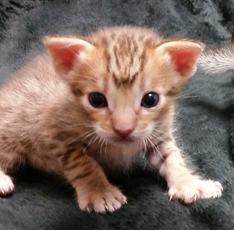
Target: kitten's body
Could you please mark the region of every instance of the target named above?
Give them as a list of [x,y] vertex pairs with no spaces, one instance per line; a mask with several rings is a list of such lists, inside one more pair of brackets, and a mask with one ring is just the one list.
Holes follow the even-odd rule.
[[[61,167],[53,157],[48,161],[50,155],[54,156],[65,151],[61,146],[85,139],[84,143],[89,143],[90,138],[83,135],[87,130],[86,123],[91,122],[79,113],[80,107],[72,103],[75,99],[75,95],[71,94],[71,90],[68,84],[56,75],[49,54],[47,53],[37,57],[14,76],[12,80],[1,89],[0,94],[1,98],[0,105],[1,106],[0,115],[4,122],[0,123],[0,130],[4,130],[0,137],[5,141],[0,143],[1,149],[5,149],[10,152],[17,152],[16,157],[20,157],[20,161],[29,160],[30,164],[34,162],[36,167],[43,168],[48,171],[61,171]],[[107,166],[124,168],[129,166],[133,157],[142,150],[142,145],[131,142],[120,145],[114,143],[110,146],[105,143],[101,147],[98,139],[97,144],[93,143],[87,147],[91,150],[88,154]],[[9,95],[9,91],[15,92]]]
[[[3,195],[13,191],[13,185],[11,180],[5,173],[19,162],[27,161],[37,167],[64,175],[77,191],[79,207],[87,211],[94,210],[98,212],[113,211],[126,202],[126,197],[115,187],[108,182],[102,170],[100,164],[110,168],[117,167],[122,169],[131,165],[132,160],[141,150],[145,151],[150,162],[168,182],[170,199],[179,198],[188,203],[192,202],[197,198],[204,198],[217,197],[221,195],[222,186],[217,182],[200,180],[198,176],[193,176],[182,158],[173,138],[172,131],[174,108],[174,99],[187,80],[195,72],[195,62],[202,49],[201,45],[193,41],[177,40],[164,40],[150,30],[128,27],[106,29],[85,38],[77,37],[49,37],[43,40],[53,59],[46,53],[37,57],[30,63],[16,74],[12,80],[1,89],[0,95],[0,190]],[[148,107],[148,103],[154,103]]]

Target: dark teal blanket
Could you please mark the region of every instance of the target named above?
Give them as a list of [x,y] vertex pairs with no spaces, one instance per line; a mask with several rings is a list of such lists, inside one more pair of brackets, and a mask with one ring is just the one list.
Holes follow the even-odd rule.
[[[234,152],[233,148],[234,140],[234,87],[232,73],[228,73],[221,76],[211,76],[198,71],[185,88],[178,99],[178,106],[176,124],[178,128],[176,134],[178,143],[193,163],[198,173],[207,178],[218,180],[223,184],[224,190],[223,195],[220,199],[198,200],[193,204],[186,205],[177,201],[170,201],[167,196],[167,189],[165,181],[149,169],[145,162],[137,162],[132,170],[126,174],[113,173],[108,175],[110,180],[121,188],[128,197],[128,204],[123,206],[120,210],[110,214],[89,214],[80,211],[76,203],[74,190],[64,181],[56,176],[34,170],[26,166],[11,175],[15,178],[16,191],[12,197],[0,198],[0,230],[125,230],[234,230]],[[230,42],[234,13],[234,0],[169,0],[165,1],[157,0],[13,0],[0,0],[0,84],[8,80],[13,72],[19,68],[32,57],[43,50],[41,39],[44,35],[53,34],[70,34],[78,33],[85,34],[102,26],[122,25],[129,24],[155,28],[164,36],[177,37],[185,37],[202,40],[208,46],[216,46]]]

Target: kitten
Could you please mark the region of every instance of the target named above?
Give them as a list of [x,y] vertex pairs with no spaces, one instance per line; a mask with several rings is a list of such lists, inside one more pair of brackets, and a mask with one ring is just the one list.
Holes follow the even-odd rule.
[[38,56],[16,74],[13,79],[0,90],[0,186],[1,196],[12,192],[14,187],[12,180],[6,173],[19,163],[27,161],[36,167],[61,174],[69,181],[76,191],[80,209],[89,212],[93,211],[102,213],[114,211],[126,203],[127,199],[118,188],[109,183],[103,171],[103,167],[126,169],[130,167],[133,157],[143,150],[153,167],[166,179],[169,189],[168,194],[171,199],[180,199],[189,204],[199,198],[221,197],[222,187],[220,183],[210,180],[204,180],[193,174],[182,157],[173,137],[172,131],[175,100],[176,96],[187,81],[195,73],[197,60],[203,48],[202,44],[196,41],[179,39],[169,40],[162,38],[152,31],[147,29],[126,26],[103,29],[86,37],[78,36],[49,36],[44,38],[43,42],[49,52]]
[[207,50],[206,52],[203,52],[198,61],[199,66],[207,73],[214,74],[218,74],[226,72],[230,70],[234,70],[234,45],[232,44],[228,45],[226,45],[226,46],[211,50]]

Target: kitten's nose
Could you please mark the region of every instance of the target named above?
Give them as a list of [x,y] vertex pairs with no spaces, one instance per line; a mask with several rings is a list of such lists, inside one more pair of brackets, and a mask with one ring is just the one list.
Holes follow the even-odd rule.
[[113,129],[116,134],[123,138],[125,138],[129,136],[130,134],[131,132],[132,134],[133,129],[114,129],[116,128]]

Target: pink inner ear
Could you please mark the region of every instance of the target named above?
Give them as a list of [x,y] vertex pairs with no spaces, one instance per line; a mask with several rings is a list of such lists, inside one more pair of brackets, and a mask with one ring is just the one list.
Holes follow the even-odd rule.
[[66,37],[52,36],[48,36],[43,39],[43,42],[45,46],[48,50],[51,55],[54,66],[55,69],[57,73],[64,77],[67,77],[70,72],[76,68],[76,65],[83,61],[91,50],[94,49],[94,46],[88,42],[82,39],[74,37]]
[[170,50],[169,52],[171,56],[171,58],[175,65],[176,69],[180,74],[181,76],[185,76],[190,72],[194,65],[197,59],[199,54],[200,54],[200,50],[192,48],[185,48],[187,49]]
[[63,47],[59,46],[60,47],[51,47],[51,49],[53,53],[53,57],[56,63],[58,68],[63,72],[66,73],[70,71],[73,67],[75,61],[78,57],[79,51],[80,51],[78,46]]
[[67,48],[63,48],[59,50],[58,49],[58,54],[56,54],[61,56],[59,57],[63,59],[63,62],[61,64],[63,65],[64,69],[68,71],[71,70],[75,61],[78,56],[78,51],[77,47],[71,47]]

